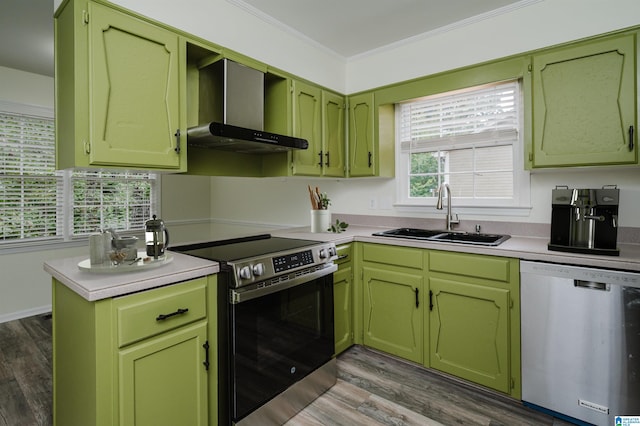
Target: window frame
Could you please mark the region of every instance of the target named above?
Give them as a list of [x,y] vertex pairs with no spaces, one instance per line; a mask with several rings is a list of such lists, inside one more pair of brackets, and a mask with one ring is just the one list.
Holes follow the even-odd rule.
[[[83,246],[88,244],[88,238],[90,233],[73,235],[73,186],[72,179],[73,169],[68,170],[56,170],[57,181],[57,219],[59,234],[48,237],[23,238],[11,240],[0,240],[0,254],[6,254],[66,248]],[[8,101],[0,99],[0,112],[30,116],[38,118],[54,119],[54,112],[53,108]],[[153,213],[160,217],[161,195],[161,175],[147,170],[141,172],[155,174],[151,209]],[[118,232],[124,235],[136,235],[141,237],[144,233],[144,229],[132,229]]]
[[[525,168],[524,158],[525,154],[526,116],[525,112],[527,92],[524,79],[520,77],[514,77],[497,81],[480,83],[476,81],[472,84],[449,87],[414,98],[416,100],[435,95],[439,96],[496,83],[507,80],[518,81],[519,93],[519,129],[517,133],[517,142],[510,144],[513,148],[513,198],[505,199],[492,198],[488,199],[472,199],[468,197],[457,197],[452,193],[452,204],[457,213],[498,216],[527,216],[531,210],[530,199],[530,173]],[[411,158],[409,152],[402,152],[400,133],[400,109],[397,104],[409,102],[412,100],[395,101],[395,139],[394,143],[396,178],[396,201],[394,205],[399,211],[410,212],[439,212],[435,207],[438,197],[409,197],[409,175]],[[487,143],[485,146],[493,146],[504,145],[504,142]],[[444,145],[438,148],[443,150]]]

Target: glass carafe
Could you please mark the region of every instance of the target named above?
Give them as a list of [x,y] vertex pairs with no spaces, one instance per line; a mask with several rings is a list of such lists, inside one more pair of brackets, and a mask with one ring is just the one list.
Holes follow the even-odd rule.
[[169,243],[169,235],[164,223],[161,219],[156,219],[156,215],[153,215],[153,218],[145,223],[145,236],[146,252],[147,256],[153,257],[155,259],[165,254],[165,250]]

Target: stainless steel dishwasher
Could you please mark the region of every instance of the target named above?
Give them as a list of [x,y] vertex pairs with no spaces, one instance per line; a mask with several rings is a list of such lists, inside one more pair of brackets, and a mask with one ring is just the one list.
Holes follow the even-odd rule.
[[603,426],[614,425],[615,416],[640,415],[640,273],[607,270],[538,262],[522,261],[520,265],[521,279],[522,369],[522,398],[526,405],[565,416],[571,421],[577,420]]

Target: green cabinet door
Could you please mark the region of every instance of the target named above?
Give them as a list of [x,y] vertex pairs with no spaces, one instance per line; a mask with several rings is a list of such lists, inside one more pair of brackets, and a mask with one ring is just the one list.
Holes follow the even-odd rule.
[[351,346],[354,342],[353,329],[353,298],[352,294],[353,290],[352,271],[351,267],[341,268],[333,274],[334,284],[334,326],[335,348],[335,355],[339,354]]
[[628,34],[574,45],[533,56],[532,68],[533,98],[533,148],[529,160],[532,167],[547,167],[622,164],[637,164],[636,131],[636,65],[635,34]]
[[364,341],[365,345],[418,363],[422,363],[423,331],[423,311],[422,302],[423,276],[415,274],[382,269],[365,265],[363,269],[363,281]]
[[293,175],[311,175],[316,176],[320,175],[322,162],[321,115],[321,94],[322,90],[318,87],[314,86],[298,81],[293,81],[294,95],[293,107],[294,121],[293,132],[294,136],[308,140],[309,146],[307,150],[296,150],[292,152],[292,171]]
[[376,170],[375,163],[377,160],[377,153],[375,149],[375,127],[374,104],[374,93],[367,93],[349,97],[349,176],[354,177],[376,176]]
[[191,425],[196,426],[204,426],[208,425],[207,380],[207,371],[203,363],[206,357],[204,345],[207,339],[206,322],[201,322],[154,338],[120,351],[119,358],[120,406],[120,425],[155,426]]
[[344,177],[346,169],[345,160],[346,153],[345,146],[345,102],[344,97],[327,91],[322,91],[322,172],[322,176],[337,177]]
[[176,149],[181,128],[179,39],[178,35],[99,4],[89,3],[89,42],[90,139],[90,164],[110,166],[136,166],[148,168],[180,168],[180,155]]
[[430,315],[430,363],[431,367],[506,393],[510,392],[510,319],[509,290],[437,278],[429,278],[431,310]]

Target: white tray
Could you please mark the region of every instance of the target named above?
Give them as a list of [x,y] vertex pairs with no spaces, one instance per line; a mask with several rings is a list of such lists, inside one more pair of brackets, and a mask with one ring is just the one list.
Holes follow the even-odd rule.
[[90,259],[85,259],[77,264],[80,269],[95,273],[118,273],[139,271],[162,266],[173,261],[173,256],[167,253],[157,259],[146,256],[146,252],[139,252],[137,257],[142,258],[134,263],[130,263],[134,261],[124,261],[120,264],[114,265],[107,263],[99,265],[91,265]]

